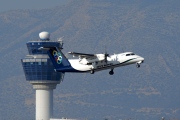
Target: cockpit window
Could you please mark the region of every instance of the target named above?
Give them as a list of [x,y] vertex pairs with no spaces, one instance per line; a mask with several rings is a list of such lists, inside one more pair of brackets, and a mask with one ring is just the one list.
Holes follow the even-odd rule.
[[131,54],[126,54],[126,56],[131,56],[136,54],[133,53],[129,53]]

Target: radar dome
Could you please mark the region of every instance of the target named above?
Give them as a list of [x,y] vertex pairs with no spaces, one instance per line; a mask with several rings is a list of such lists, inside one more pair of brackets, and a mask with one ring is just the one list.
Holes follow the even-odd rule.
[[50,33],[45,31],[44,31],[40,33],[39,32],[39,36],[41,40],[49,40],[50,38]]

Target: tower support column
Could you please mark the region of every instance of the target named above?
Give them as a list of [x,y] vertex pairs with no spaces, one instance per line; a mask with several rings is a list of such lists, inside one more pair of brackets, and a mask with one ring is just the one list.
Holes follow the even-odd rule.
[[51,117],[52,119],[53,113],[53,89],[45,90],[40,90],[36,89],[36,120],[50,120]]
[[56,84],[46,83],[32,83],[33,85],[34,90],[35,88],[36,94],[36,120],[51,120],[49,119],[53,117],[53,89],[57,88],[56,87]]

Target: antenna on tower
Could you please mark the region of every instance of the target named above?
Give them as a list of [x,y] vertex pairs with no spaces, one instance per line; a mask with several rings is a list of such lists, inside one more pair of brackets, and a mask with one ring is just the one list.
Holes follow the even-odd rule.
[[59,38],[58,37],[57,41],[63,41],[64,36],[63,36]]
[[63,36],[59,38],[57,38],[57,43],[58,41],[61,45],[62,47],[63,45],[63,40],[64,36]]

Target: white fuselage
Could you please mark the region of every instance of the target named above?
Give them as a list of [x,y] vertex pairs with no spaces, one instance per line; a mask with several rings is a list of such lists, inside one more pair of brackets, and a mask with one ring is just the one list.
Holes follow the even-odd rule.
[[[143,62],[144,60],[144,58],[134,54],[135,53],[130,52],[127,52],[123,53],[111,55],[107,57],[107,61],[103,60],[105,59],[100,59],[103,57],[100,53],[99,57],[100,55],[99,59],[101,60],[93,60],[95,61],[91,60],[92,61],[94,62],[88,62],[90,63],[86,62],[89,60],[86,61],[82,59],[69,59],[69,61],[72,67],[76,70],[80,72],[87,72],[92,70],[97,71],[108,69],[114,69],[116,67],[123,66],[136,63],[140,63],[139,64]],[[83,61],[85,62],[82,62]]]

